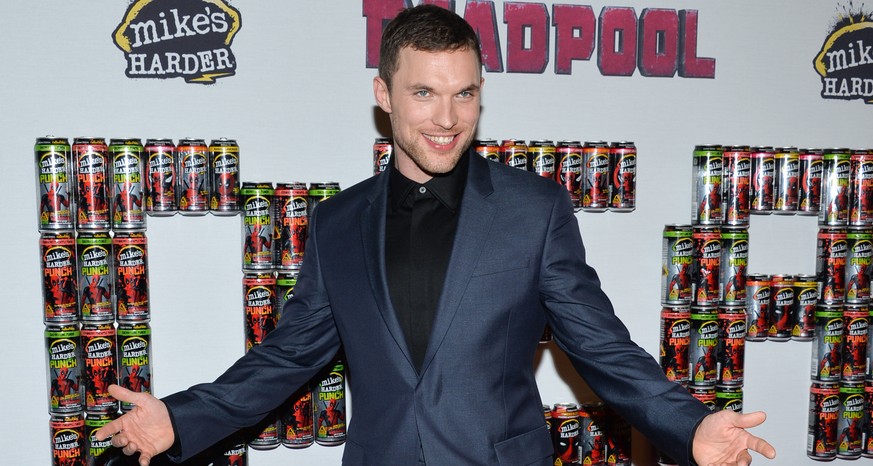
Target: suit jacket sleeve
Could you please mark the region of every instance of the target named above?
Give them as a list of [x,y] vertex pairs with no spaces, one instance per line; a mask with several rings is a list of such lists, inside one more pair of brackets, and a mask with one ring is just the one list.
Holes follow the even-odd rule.
[[181,453],[171,459],[181,462],[238,430],[255,424],[264,418],[333,358],[339,346],[339,339],[321,276],[317,247],[316,208],[310,227],[310,235],[306,247],[307,259],[298,277],[294,298],[287,303],[277,326],[260,345],[254,347],[212,383],[197,385],[163,399],[175,420]]
[[602,289],[595,271],[587,265],[580,232],[568,196],[559,196],[553,208],[541,266],[540,292],[557,345],[565,351],[577,370],[597,394],[679,464],[688,464],[691,443],[696,425],[710,410],[690,395],[685,388],[666,379],[659,364],[645,351],[633,342],[626,327],[615,315],[611,304]]

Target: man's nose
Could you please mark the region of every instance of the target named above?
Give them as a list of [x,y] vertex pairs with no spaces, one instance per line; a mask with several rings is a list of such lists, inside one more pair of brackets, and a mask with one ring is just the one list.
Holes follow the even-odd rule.
[[447,97],[440,100],[437,106],[433,119],[434,123],[442,128],[449,129],[454,127],[457,122],[457,112],[455,107],[455,103],[451,97]]

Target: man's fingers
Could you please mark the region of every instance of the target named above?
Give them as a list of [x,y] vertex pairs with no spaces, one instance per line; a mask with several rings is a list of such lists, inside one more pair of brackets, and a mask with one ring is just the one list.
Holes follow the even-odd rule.
[[762,411],[759,411],[750,413],[742,414],[736,422],[736,426],[744,428],[750,428],[755,427],[763,423],[766,419],[766,414]]
[[98,441],[102,441],[114,435],[122,430],[123,422],[121,419],[117,419],[112,421],[101,427],[95,432],[95,436]]
[[766,441],[758,437],[752,436],[748,443],[748,448],[753,450],[769,459],[773,459],[776,455],[776,451],[774,447]]
[[142,466],[148,466],[152,457],[153,456],[143,453],[141,453],[139,460],[139,465]]
[[129,402],[134,402],[138,396],[142,396],[142,394],[138,392],[134,392],[118,385],[111,384],[108,389],[110,395],[116,399],[120,401]]

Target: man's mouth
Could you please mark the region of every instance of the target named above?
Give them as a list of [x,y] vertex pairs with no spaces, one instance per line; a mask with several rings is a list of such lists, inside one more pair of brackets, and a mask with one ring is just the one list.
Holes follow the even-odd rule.
[[446,145],[451,144],[455,137],[455,135],[442,136],[438,136],[423,134],[425,138],[437,145],[443,146]]

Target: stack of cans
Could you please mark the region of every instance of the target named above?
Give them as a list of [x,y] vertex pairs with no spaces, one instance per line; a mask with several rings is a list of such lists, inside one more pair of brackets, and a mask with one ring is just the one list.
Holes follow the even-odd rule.
[[553,464],[557,465],[580,464],[595,466],[631,466],[631,431],[630,424],[604,403],[599,401],[588,403],[557,403],[551,408],[547,405],[543,406],[546,422],[552,437],[554,449]]

